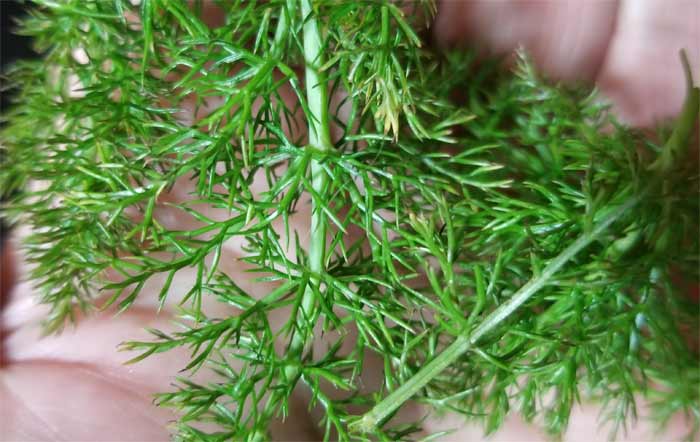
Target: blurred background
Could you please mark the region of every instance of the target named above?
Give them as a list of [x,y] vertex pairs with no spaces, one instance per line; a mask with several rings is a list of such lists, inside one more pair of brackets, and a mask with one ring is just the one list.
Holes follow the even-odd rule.
[[[30,39],[12,33],[16,27],[16,18],[22,16],[26,7],[24,2],[13,0],[0,0],[0,29],[1,33],[0,40],[0,51],[1,65],[0,69],[4,75],[8,66],[15,60],[19,58],[29,58],[35,55],[30,48]],[[1,105],[4,110],[10,103],[11,91],[5,91],[3,87],[1,95]],[[3,86],[6,82],[2,81]]]
[[[0,111],[4,112],[11,103],[13,90],[6,90],[7,84],[3,77],[7,68],[17,59],[33,57],[37,55],[30,50],[30,40],[12,33],[16,28],[16,18],[22,16],[26,7],[24,2],[13,0],[0,0]],[[11,286],[13,270],[11,266],[10,251],[7,245],[8,228],[0,219],[0,307],[4,304]],[[0,167],[2,167],[2,154],[0,150]],[[0,119],[0,125],[4,124]]]

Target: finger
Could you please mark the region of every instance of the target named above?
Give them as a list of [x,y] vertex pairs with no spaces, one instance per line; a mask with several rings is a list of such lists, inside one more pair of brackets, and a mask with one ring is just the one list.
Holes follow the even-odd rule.
[[444,0],[439,3],[438,13],[433,28],[436,39],[440,45],[472,45],[490,54],[506,54],[521,46],[529,52],[538,66],[553,78],[567,80],[593,80],[604,59],[608,44],[614,28],[618,2],[613,0],[584,2],[570,0],[558,1],[526,1]]
[[655,0],[626,0],[621,3],[614,33],[597,81],[604,95],[614,103],[616,114],[631,125],[650,126],[675,116],[680,112],[686,91],[684,78],[678,54],[681,49],[686,49],[694,73],[700,69],[700,2],[692,0],[674,0],[670,2]]

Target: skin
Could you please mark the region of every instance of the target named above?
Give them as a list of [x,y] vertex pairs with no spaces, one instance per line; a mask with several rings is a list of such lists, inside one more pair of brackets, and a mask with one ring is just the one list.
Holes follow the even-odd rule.
[[[177,274],[170,303],[157,315],[155,309],[159,281],[150,283],[133,309],[115,317],[110,311],[79,318],[76,327],[69,327],[61,335],[40,338],[39,323],[46,309],[36,304],[32,286],[24,277],[27,267],[17,249],[17,238],[24,234],[19,227],[5,249],[15,253],[3,253],[3,310],[1,315],[2,363],[0,370],[0,441],[56,440],[77,441],[158,441],[169,439],[167,425],[176,415],[151,405],[153,392],[169,391],[172,378],[189,360],[189,353],[179,350],[153,357],[135,365],[122,365],[132,354],[114,351],[121,341],[147,338],[144,327],[172,330],[173,306],[188,287],[188,273]],[[475,44],[497,53],[508,53],[520,45],[530,50],[541,69],[553,77],[567,81],[594,81],[613,105],[620,118],[633,125],[650,126],[675,115],[682,105],[684,83],[677,52],[685,47],[697,72],[700,60],[700,3],[691,0],[561,1],[536,2],[443,0],[433,27],[437,44],[448,45]],[[275,425],[271,432],[277,440],[319,440],[313,421],[318,417],[307,415],[302,393],[290,407],[296,413],[284,424]],[[577,408],[565,439],[571,441],[603,440],[607,433],[596,426],[598,410],[594,405]],[[546,440],[537,428],[525,424],[515,414],[491,440]],[[481,429],[464,425],[458,417],[427,420],[426,429],[462,428],[445,440],[482,440]],[[623,440],[676,439],[685,432],[684,422],[679,417],[663,435],[654,436],[649,426],[638,423]],[[221,259],[231,277],[240,282],[249,279],[235,259],[243,254],[238,243],[227,243]],[[161,208],[157,216],[173,226],[185,227],[190,223]],[[204,309],[218,317],[236,313],[213,303]],[[271,287],[247,282],[242,287],[262,295]],[[299,232],[307,231],[308,210],[294,221]],[[168,198],[180,198],[188,192],[185,185]],[[416,407],[408,407],[407,414],[421,413]]]

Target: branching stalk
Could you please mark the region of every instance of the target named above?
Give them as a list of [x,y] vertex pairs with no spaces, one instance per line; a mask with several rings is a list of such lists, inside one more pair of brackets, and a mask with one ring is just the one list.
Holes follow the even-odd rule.
[[630,198],[623,204],[603,218],[592,230],[583,234],[549,263],[539,275],[533,277],[524,285],[506,302],[497,308],[482,321],[471,333],[458,336],[456,340],[408,381],[384,399],[371,410],[362,416],[354,425],[362,432],[370,432],[383,422],[397,409],[446,368],[453,363],[473,346],[485,335],[493,330],[550,281],[550,280],[569,260],[586,247],[627,211],[639,202],[645,192]]

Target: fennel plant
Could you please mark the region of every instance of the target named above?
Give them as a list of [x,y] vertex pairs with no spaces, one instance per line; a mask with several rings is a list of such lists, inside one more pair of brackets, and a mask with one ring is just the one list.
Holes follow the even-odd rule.
[[[177,272],[194,267],[197,275],[180,303],[181,332],[153,331],[153,341],[124,343],[124,349],[140,352],[131,362],[184,346],[193,354],[174,391],[159,394],[155,404],[180,411],[175,437],[182,440],[267,440],[270,421],[285,418],[293,390],[307,390],[310,408],[322,408],[321,430],[327,440],[412,440],[421,423],[399,424],[391,418],[409,399],[482,422],[488,433],[497,430],[508,413],[516,411],[558,436],[566,428],[571,409],[581,399],[602,401],[607,418],[620,427],[636,415],[636,397],[646,396],[660,422],[684,412],[697,428],[699,420],[698,305],[686,292],[698,279],[698,167],[687,159],[699,105],[688,67],[688,94],[684,111],[672,130],[651,137],[617,123],[591,89],[552,84],[538,76],[524,55],[512,70],[468,52],[439,52],[422,44],[421,28],[435,10],[432,2],[310,0],[216,1],[222,23],[209,27],[202,18],[204,2],[172,0],[35,0],[37,7],[21,26],[45,58],[16,64],[10,76],[19,91],[17,105],[6,113],[0,188],[7,199],[2,216],[32,227],[24,246],[43,302],[50,306],[46,332],[59,331],[78,309],[105,308],[129,309],[151,277],[165,277],[158,298],[164,304]],[[247,292],[218,267],[224,242],[236,238],[243,241],[252,278],[277,284],[262,298]],[[168,203],[170,209],[197,222],[191,230],[171,228],[158,216],[163,197],[181,182],[193,183],[188,199]],[[201,305],[207,296],[238,309],[231,317],[208,317]],[[368,391],[362,380],[370,357],[382,361],[381,385]],[[306,204],[311,205],[308,233],[289,221]],[[188,376],[198,369],[215,372],[218,382],[199,384]],[[217,220],[203,213],[201,206],[223,209],[228,216]],[[198,119],[183,118],[186,103],[194,103]],[[271,324],[271,314],[285,313],[283,325]]]

